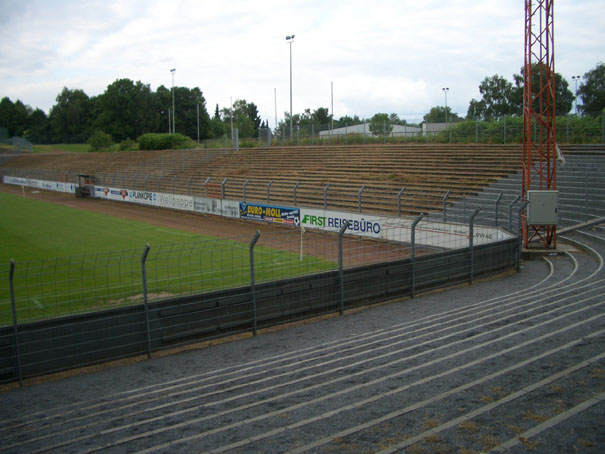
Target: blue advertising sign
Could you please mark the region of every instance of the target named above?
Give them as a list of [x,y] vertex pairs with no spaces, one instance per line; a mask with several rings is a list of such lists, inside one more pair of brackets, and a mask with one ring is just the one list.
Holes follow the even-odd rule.
[[261,221],[271,223],[278,223],[287,225],[300,226],[300,208],[283,207],[279,206],[240,202],[240,218]]

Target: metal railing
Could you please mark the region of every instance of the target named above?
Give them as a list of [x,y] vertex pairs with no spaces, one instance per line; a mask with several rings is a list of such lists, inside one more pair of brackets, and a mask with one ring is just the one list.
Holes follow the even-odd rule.
[[[515,268],[519,259],[519,245],[516,238],[474,246],[472,234],[466,246],[448,250],[423,246],[443,234],[419,225],[420,216],[405,234],[412,242],[380,241],[345,235],[346,222],[337,235],[292,228],[266,235],[257,232],[253,237],[158,246],[22,263],[11,261],[0,268],[0,383],[16,382],[29,378],[137,355],[151,356],[154,352],[228,335],[251,332],[271,325],[335,311],[342,313],[346,308],[401,296],[413,296],[419,292],[463,282],[472,283],[474,276]],[[468,230],[473,231],[474,215],[468,219]]]

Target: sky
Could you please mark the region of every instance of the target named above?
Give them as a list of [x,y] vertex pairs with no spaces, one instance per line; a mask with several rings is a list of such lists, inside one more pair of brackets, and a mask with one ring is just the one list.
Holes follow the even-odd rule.
[[[139,80],[155,89],[161,85],[172,87],[171,69],[175,67],[174,86],[200,87],[206,100],[208,113],[212,116],[216,103],[222,108],[239,98],[257,104],[261,118],[273,126],[290,108],[290,49],[292,53],[293,113],[325,107],[337,118],[346,115],[367,118],[379,112],[396,113],[403,119],[420,119],[434,106],[444,106],[447,90],[447,104],[455,113],[466,115],[471,98],[480,99],[478,86],[485,77],[498,74],[511,81],[523,64],[524,40],[524,2],[520,0],[332,0],[246,1],[233,0],[0,0],[0,95],[49,112],[62,88],[83,89],[90,97],[103,93],[108,85],[120,78]],[[554,5],[555,41],[555,70],[568,80],[572,93],[576,87],[570,76],[583,75],[605,60],[605,2],[601,0],[557,0]],[[296,35],[291,45],[284,38]]]

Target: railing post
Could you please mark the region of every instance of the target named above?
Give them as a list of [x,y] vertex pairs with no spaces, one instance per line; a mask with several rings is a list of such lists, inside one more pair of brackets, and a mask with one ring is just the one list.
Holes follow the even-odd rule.
[[324,191],[324,210],[328,209],[327,208],[327,193],[332,184],[329,183],[325,186]]
[[518,214],[518,222],[517,229],[518,243],[517,260],[516,271],[519,272],[520,270],[521,255],[522,243],[522,224],[521,226],[522,213],[530,202],[526,200],[525,202],[521,204]]
[[190,184],[193,177],[191,176],[190,176],[187,181],[187,194],[190,195]]
[[133,177],[132,189],[135,190],[136,190],[136,182],[137,174],[135,173]]
[[249,182],[249,181],[247,178],[243,184],[242,189],[243,198],[243,202],[246,202],[246,187]]
[[495,227],[498,227],[498,221],[499,207],[499,203],[503,195],[503,192],[500,192],[496,200],[495,205]]
[[271,203],[270,202],[270,189],[273,183],[272,179],[267,185],[267,204]]
[[515,203],[520,199],[520,196],[518,195],[509,203],[508,208],[509,227],[508,231],[512,233],[512,208]]
[[225,186],[227,182],[228,178],[226,177],[225,177],[221,184],[221,200],[224,200],[225,198]]
[[469,239],[470,261],[470,272],[469,285],[472,285],[473,281],[474,269],[474,220],[477,214],[480,212],[481,208],[476,208],[472,215],[470,216],[469,223]]
[[398,217],[401,217],[401,199],[402,195],[405,190],[405,186],[401,188],[401,189],[398,193],[397,205],[398,207]]
[[205,193],[206,199],[208,196],[208,190],[207,186],[210,182],[211,181],[211,177],[208,177],[205,181],[204,188],[205,186]]
[[253,316],[253,335],[256,336],[257,334],[257,309],[256,305],[255,282],[255,277],[254,254],[254,247],[258,240],[261,234],[259,230],[257,230],[249,245],[250,275],[251,298],[252,302]]
[[362,211],[362,194],[365,188],[365,185],[362,185],[358,193],[358,212],[361,213]]
[[14,287],[14,277],[15,263],[13,259],[10,259],[10,266],[9,279],[10,293],[12,314],[13,330],[14,339],[15,343],[16,365],[17,373],[20,387],[24,386],[23,385],[22,373],[20,361],[20,355],[18,335],[17,317]]
[[298,182],[294,185],[293,192],[293,205],[296,206],[296,201],[297,189],[300,184],[300,182]]
[[177,175],[174,175],[171,182],[171,193],[174,194],[174,184],[177,177]]
[[349,226],[349,223],[346,219],[338,233],[338,270],[339,274],[340,296],[340,301],[339,314],[343,316],[344,308],[344,288],[343,253],[342,238],[346,230]]
[[163,175],[162,175],[158,177],[157,184],[157,192],[161,192],[160,185],[161,185],[161,181],[163,177]]
[[144,181],[144,190],[147,191],[148,189],[148,183],[149,175],[146,175]]
[[412,224],[411,229],[411,262],[412,266],[411,277],[411,298],[414,298],[415,294],[415,233],[417,224],[419,223],[425,214],[421,213]]
[[445,194],[443,198],[443,221],[444,223],[447,222],[446,219],[446,208],[447,200],[450,194],[450,190],[448,190]]
[[147,244],[141,258],[142,282],[143,292],[144,308],[146,328],[147,342],[147,353],[148,359],[151,358],[151,339],[150,328],[149,313],[148,304],[147,289],[146,266],[146,261],[150,248],[149,244]]

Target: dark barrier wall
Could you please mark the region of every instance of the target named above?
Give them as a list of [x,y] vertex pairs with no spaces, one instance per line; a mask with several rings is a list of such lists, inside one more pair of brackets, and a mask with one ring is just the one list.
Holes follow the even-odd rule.
[[[252,290],[250,286],[204,294],[161,300],[148,305],[149,339],[144,306],[139,305],[19,325],[18,333],[21,373],[24,378],[51,373],[146,353],[224,335],[252,330],[255,312],[257,326],[262,327],[333,311],[340,309],[342,295],[344,308],[410,295],[415,291],[425,291],[471,280],[475,276],[494,274],[516,266],[518,254],[517,238],[506,241],[469,248],[418,257],[414,261],[408,259],[353,268],[344,270],[342,288],[338,270],[255,285],[256,312],[252,303]],[[0,345],[0,382],[16,381],[18,377],[15,342],[12,327],[2,327],[0,333],[4,345]]]

